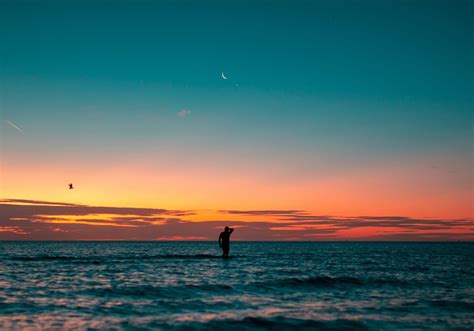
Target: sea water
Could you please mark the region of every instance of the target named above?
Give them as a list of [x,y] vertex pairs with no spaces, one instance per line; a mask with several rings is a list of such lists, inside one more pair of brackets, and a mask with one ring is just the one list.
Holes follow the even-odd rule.
[[0,329],[170,329],[282,330],[291,329],[474,329],[474,243],[402,243],[232,242],[230,259],[222,259],[216,242],[0,242]]

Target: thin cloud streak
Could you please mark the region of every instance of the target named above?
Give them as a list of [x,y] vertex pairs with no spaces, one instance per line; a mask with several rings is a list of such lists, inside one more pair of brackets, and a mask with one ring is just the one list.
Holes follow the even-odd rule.
[[0,199],[0,203],[11,203],[16,204],[37,205],[44,205],[65,206],[84,206],[86,205],[67,203],[57,202],[53,202],[38,200],[18,199]]
[[5,120],[6,123],[13,128],[22,133],[24,133],[24,130],[20,128],[20,127],[8,120]]

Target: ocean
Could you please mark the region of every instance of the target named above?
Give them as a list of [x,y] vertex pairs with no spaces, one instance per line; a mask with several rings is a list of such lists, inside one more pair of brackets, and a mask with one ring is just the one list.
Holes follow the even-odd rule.
[[230,259],[222,259],[216,242],[0,242],[0,329],[66,330],[160,330],[312,330],[316,329],[343,330],[457,329],[474,330],[474,243],[386,243],[328,242],[232,242]]

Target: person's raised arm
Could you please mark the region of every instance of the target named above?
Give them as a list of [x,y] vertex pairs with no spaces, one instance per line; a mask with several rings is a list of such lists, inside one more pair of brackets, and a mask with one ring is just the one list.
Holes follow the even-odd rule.
[[231,233],[235,230],[232,228],[230,228],[229,231]]

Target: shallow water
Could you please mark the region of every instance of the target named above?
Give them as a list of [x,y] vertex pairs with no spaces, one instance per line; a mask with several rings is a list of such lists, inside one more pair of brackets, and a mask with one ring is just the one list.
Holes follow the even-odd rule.
[[457,328],[469,330],[474,329],[474,243],[277,243],[233,242],[231,249],[232,259],[222,259],[216,243],[206,242],[0,242],[0,329],[207,329],[340,329],[442,329]]

